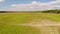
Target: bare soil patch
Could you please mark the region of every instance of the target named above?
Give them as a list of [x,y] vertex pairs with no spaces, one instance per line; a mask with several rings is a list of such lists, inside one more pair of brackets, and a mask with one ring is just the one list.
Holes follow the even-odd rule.
[[22,24],[14,24],[17,25],[28,26],[34,27],[39,29],[41,33],[42,34],[59,34],[58,29],[57,27],[49,27],[52,26],[60,26],[60,22],[55,22],[45,19],[39,22],[36,22],[32,23],[34,22]]
[[17,25],[28,26],[33,26],[37,27],[42,26],[60,26],[60,22],[56,22],[45,19],[39,22],[33,22],[29,23],[19,24],[14,24]]

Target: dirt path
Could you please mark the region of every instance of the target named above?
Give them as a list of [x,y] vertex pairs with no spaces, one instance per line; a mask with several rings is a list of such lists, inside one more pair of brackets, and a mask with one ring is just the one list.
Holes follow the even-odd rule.
[[21,24],[14,24],[17,25],[28,26],[34,27],[39,29],[41,33],[42,34],[59,34],[58,29],[57,27],[48,27],[51,26],[60,26],[60,22],[55,22],[47,20],[43,20],[40,22],[31,23]]
[[40,30],[41,34],[59,34],[58,29],[57,27],[44,27],[40,28]]
[[19,24],[14,24],[17,25],[28,26],[33,26],[37,27],[44,26],[60,26],[60,22],[55,22],[48,20],[43,20],[40,22],[36,22],[32,23],[34,22],[29,23]]

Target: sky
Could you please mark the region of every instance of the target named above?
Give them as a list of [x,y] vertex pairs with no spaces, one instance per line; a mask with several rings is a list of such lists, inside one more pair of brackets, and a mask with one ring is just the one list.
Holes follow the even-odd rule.
[[60,0],[0,0],[0,11],[34,11],[45,10],[58,9],[60,9]]

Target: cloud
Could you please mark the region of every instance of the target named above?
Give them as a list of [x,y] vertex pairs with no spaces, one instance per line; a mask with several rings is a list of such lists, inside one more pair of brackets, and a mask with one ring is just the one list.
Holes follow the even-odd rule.
[[[56,0],[54,1],[44,3],[33,1],[32,3],[28,4],[13,4],[8,8],[7,9],[9,10],[22,11],[32,11],[41,10],[45,10],[56,9],[60,9],[60,5],[57,4],[60,4],[60,0]],[[9,8],[10,8],[11,9],[9,9]]]
[[0,2],[4,2],[6,0],[0,0]]

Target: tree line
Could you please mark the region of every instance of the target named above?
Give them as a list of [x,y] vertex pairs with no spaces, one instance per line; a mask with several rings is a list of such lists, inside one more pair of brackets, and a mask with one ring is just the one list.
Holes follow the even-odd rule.
[[60,10],[47,10],[45,11],[40,11],[43,13],[60,13]]
[[36,12],[47,13],[60,13],[60,10],[46,10],[44,11],[0,11],[0,13],[9,13],[20,12]]

